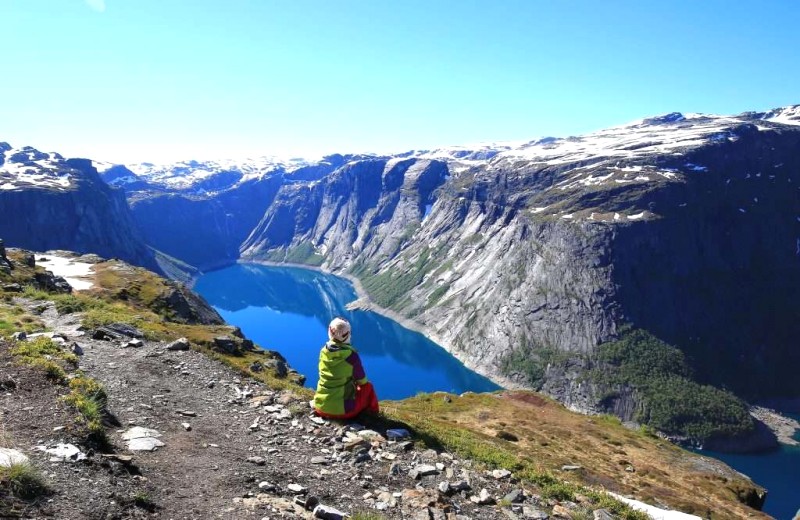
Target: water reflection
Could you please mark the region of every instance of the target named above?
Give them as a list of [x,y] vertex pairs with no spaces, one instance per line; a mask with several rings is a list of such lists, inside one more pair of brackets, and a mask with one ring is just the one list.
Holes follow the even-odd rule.
[[270,267],[252,264],[241,264],[206,274],[199,279],[195,287],[222,315],[228,322],[238,326],[258,344],[281,352],[293,367],[308,377],[307,386],[316,386],[318,351],[327,338],[326,327],[331,318],[338,315],[347,318],[353,326],[353,343],[363,356],[369,378],[375,381],[381,399],[403,398],[424,391],[444,390],[459,393],[467,390],[486,391],[497,389],[496,385],[466,368],[447,352],[420,334],[406,329],[392,320],[368,311],[347,311],[344,306],[357,296],[347,280],[311,270],[283,267]]

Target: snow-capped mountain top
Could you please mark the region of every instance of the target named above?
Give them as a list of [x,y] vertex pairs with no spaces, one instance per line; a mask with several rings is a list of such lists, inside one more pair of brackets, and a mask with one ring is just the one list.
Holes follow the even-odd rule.
[[639,120],[623,125],[576,137],[541,139],[499,154],[501,159],[519,160],[556,165],[577,162],[592,162],[606,159],[610,160],[631,159],[653,154],[682,154],[682,150],[699,146],[714,140],[734,140],[738,137],[731,131],[734,127],[750,122],[747,118],[709,115],[672,113],[667,115]]
[[793,105],[791,106],[785,107],[773,110],[764,115],[763,119],[768,121],[791,125],[800,125],[800,105]]
[[61,154],[41,152],[31,147],[15,148],[4,142],[0,142],[0,190],[19,190],[34,187],[51,189],[64,190],[70,187],[70,168]]
[[[221,160],[201,161],[191,160],[168,164],[139,163],[125,166],[140,179],[145,180],[150,183],[176,189],[187,189],[198,183],[223,173],[233,174],[238,178],[234,183],[240,183],[260,178],[273,172],[292,172],[302,167],[321,162],[299,158],[280,158],[271,156],[239,160]],[[99,171],[107,171],[109,167],[100,163],[95,163]]]
[[[748,124],[752,130],[770,130],[775,124],[800,125],[800,104],[761,113],[750,112],[734,116],[676,112],[637,120],[630,123],[579,136],[563,137],[546,137],[524,141],[480,143],[475,145],[442,147],[430,150],[414,150],[387,156],[364,154],[350,157],[349,162],[372,158],[439,160],[447,162],[451,173],[455,174],[473,167],[492,164],[527,162],[535,165],[564,167],[574,163],[576,170],[633,162],[646,156],[661,155],[681,156],[691,149],[712,142],[734,141],[739,138],[736,129]],[[126,166],[135,175],[112,180],[115,185],[145,181],[150,184],[176,190],[192,190],[203,193],[227,189],[247,181],[275,174],[288,174],[305,168],[327,164],[326,159],[282,158],[273,155],[253,159],[201,161],[190,160],[169,164],[140,163]],[[100,172],[111,168],[108,163],[94,163]],[[703,167],[689,164],[688,168],[698,172]],[[663,172],[666,178],[674,174]],[[643,176],[633,176],[642,180]]]

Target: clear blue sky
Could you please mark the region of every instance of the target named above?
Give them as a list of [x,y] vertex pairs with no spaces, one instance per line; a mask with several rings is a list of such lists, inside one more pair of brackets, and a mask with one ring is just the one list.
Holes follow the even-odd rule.
[[677,111],[729,114],[800,103],[800,1],[670,0],[655,1],[541,0],[0,0],[0,140],[76,156],[121,162],[340,152],[393,152],[443,145],[580,134],[656,114]]

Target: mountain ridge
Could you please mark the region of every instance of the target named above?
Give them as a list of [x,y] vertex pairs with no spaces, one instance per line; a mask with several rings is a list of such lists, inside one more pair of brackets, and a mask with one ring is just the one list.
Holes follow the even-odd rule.
[[[653,405],[641,396],[653,392],[626,380],[587,379],[598,364],[613,374],[623,369],[600,359],[600,346],[619,340],[624,327],[634,326],[684,353],[689,365],[668,377],[684,377],[732,390],[748,399],[796,397],[787,369],[794,357],[789,346],[798,322],[790,294],[800,283],[796,261],[800,211],[796,196],[800,126],[795,105],[771,111],[728,116],[671,113],[576,137],[538,139],[522,143],[469,150],[464,147],[408,152],[394,156],[335,156],[323,163],[259,172],[210,171],[198,162],[135,178],[123,171],[111,172],[112,181],[131,177],[142,185],[125,187],[133,215],[148,244],[200,269],[243,260],[305,263],[358,278],[374,302],[414,322],[469,366],[488,376],[539,389],[579,411],[616,413],[625,419],[647,420]],[[519,358],[531,361],[521,370],[511,360]],[[764,327],[780,333],[775,337],[763,336]],[[186,173],[199,164],[196,179]],[[183,180],[171,184],[178,171]]]

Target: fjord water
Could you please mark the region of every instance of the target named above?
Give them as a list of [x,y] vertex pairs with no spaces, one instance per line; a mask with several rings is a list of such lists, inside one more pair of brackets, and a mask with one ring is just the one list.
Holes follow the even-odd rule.
[[319,351],[327,340],[327,325],[333,317],[342,316],[352,323],[352,344],[361,356],[367,375],[374,385],[380,399],[399,399],[415,395],[419,392],[442,391],[457,393],[468,391],[479,392],[497,390],[498,386],[467,368],[442,348],[417,332],[412,331],[385,317],[370,311],[346,311],[345,305],[357,298],[352,285],[344,279],[308,269],[266,266],[254,264],[238,264],[202,275],[194,287],[229,323],[240,327],[247,337],[266,349],[279,351],[292,367],[307,377],[306,386],[314,388],[318,379],[317,368]]
[[[779,449],[768,453],[747,455],[721,453],[705,451],[699,453],[719,459],[738,471],[748,476],[754,481],[765,487],[768,491],[764,512],[779,520],[792,520],[800,510],[800,447],[782,445]],[[800,432],[796,432],[795,439],[800,441]],[[800,416],[792,415],[794,419],[800,420]]]

